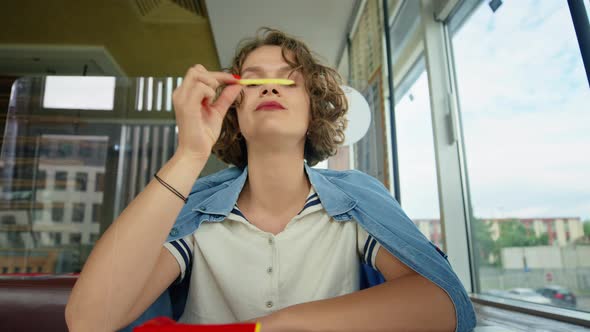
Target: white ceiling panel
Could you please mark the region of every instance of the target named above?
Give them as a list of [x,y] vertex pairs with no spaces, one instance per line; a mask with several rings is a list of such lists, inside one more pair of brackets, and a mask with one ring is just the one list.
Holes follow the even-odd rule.
[[211,24],[213,35],[222,67],[228,67],[235,52],[239,41],[245,38],[254,36],[258,28],[265,26],[276,28],[301,39],[328,64],[334,67],[345,45],[349,23],[353,17],[353,12],[358,6],[359,0],[273,0],[206,0],[207,9]]

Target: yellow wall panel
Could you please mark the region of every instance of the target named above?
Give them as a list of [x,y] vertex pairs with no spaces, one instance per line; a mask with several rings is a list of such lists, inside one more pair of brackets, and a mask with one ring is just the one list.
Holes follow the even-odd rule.
[[4,1],[0,4],[0,44],[38,45],[61,46],[65,45],[80,46],[104,46],[129,76],[184,76],[187,68],[197,63],[203,64],[207,69],[219,70],[219,63],[208,19],[194,15],[192,20],[187,18],[191,13],[178,6],[179,20],[175,23],[151,23],[144,21],[132,0],[105,0],[101,1],[81,0],[54,0],[48,1],[28,0]]

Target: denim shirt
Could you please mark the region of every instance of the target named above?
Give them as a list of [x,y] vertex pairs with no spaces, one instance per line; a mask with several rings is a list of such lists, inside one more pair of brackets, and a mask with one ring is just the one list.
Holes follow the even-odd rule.
[[[454,305],[458,332],[470,331],[475,327],[476,321],[474,309],[466,291],[459,279],[452,269],[445,254],[423,235],[389,192],[377,179],[357,170],[337,171],[311,168],[304,162],[304,167],[310,181],[318,195],[325,210],[336,222],[355,220],[384,247],[403,263],[444,290],[448,294]],[[221,222],[230,214],[247,179],[248,167],[241,169],[234,166],[197,180],[168,237],[167,242],[181,238],[196,231],[202,222]],[[178,320],[184,310],[190,277],[186,277],[181,284],[172,286],[139,318],[124,330],[128,330],[152,317],[166,315]],[[384,282],[383,275],[364,263],[361,269],[361,290]]]

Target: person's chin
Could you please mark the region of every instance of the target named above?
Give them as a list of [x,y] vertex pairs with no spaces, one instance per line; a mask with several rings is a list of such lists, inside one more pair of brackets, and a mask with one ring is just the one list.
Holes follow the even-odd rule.
[[281,141],[297,139],[298,135],[296,133],[290,132],[285,130],[284,126],[280,127],[264,128],[258,128],[260,129],[256,136],[266,141]]

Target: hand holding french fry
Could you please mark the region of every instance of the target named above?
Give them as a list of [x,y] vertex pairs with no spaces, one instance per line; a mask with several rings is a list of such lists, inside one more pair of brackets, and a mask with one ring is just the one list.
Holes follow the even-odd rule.
[[[201,160],[207,160],[215,143],[219,137],[223,120],[230,106],[244,87],[238,83],[238,79],[229,73],[208,71],[203,65],[195,65],[188,70],[182,83],[174,92],[172,97],[178,130],[178,146],[177,153]],[[217,99],[215,101],[216,89],[222,84],[226,85]]]

